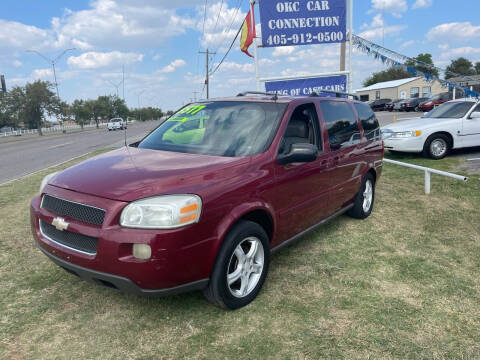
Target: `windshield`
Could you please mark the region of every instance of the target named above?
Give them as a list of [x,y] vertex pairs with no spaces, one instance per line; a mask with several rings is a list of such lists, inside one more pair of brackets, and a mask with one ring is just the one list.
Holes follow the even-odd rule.
[[425,115],[424,114],[424,118],[463,118],[475,103],[468,101],[464,102],[456,102],[446,103],[432,110]]
[[150,149],[189,153],[236,157],[253,155],[265,151],[271,143],[274,133],[287,105],[286,104],[254,102],[225,101],[221,102],[199,103],[189,105],[181,109],[139,143],[138,147]]

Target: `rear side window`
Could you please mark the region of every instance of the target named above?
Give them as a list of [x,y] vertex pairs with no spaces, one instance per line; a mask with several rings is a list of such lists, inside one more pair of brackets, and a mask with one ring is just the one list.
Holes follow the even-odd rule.
[[349,104],[345,102],[337,101],[321,101],[320,106],[326,125],[328,132],[330,146],[332,150],[336,150],[357,144],[360,142],[359,131],[355,116]]
[[361,122],[361,124],[364,130],[365,135],[368,140],[376,139],[376,138],[380,137],[380,130],[378,121],[374,113],[369,106],[362,103],[354,103],[354,106],[357,112]]

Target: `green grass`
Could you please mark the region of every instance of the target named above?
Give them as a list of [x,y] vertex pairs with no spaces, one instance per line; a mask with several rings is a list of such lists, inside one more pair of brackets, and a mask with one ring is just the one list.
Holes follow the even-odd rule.
[[[248,306],[234,312],[221,310],[207,303],[199,292],[164,298],[140,298],[86,283],[65,272],[47,259],[34,245],[30,231],[28,206],[43,176],[54,169],[0,187],[0,357],[7,359],[95,358],[166,359],[192,358],[211,359],[327,359],[331,358],[362,359],[480,359],[480,181],[472,176],[467,183],[432,175],[432,195],[423,195],[423,172],[387,164],[378,185],[374,212],[367,220],[361,221],[342,216],[302,238],[299,242],[282,250],[273,256],[267,281],[259,297]],[[458,165],[458,159],[435,161],[409,156],[390,157],[448,171]]]

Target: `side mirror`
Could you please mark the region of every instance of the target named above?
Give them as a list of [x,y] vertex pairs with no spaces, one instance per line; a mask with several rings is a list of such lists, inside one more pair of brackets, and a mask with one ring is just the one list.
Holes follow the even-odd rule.
[[278,157],[278,162],[283,165],[288,163],[307,162],[314,162],[317,158],[317,148],[313,144],[305,143],[299,143],[297,144],[292,144],[289,153],[285,154],[280,154]]
[[471,113],[470,118],[473,119],[479,119],[480,117],[480,113],[479,111],[475,111]]

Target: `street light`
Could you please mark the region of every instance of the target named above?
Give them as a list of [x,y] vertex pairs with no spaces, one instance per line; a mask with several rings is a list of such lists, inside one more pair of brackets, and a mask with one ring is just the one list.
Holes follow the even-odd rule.
[[139,115],[140,119],[139,119],[141,122],[141,116],[140,101],[140,97],[145,91],[146,90],[142,90],[136,93],[136,94],[138,98],[138,103]]
[[[57,80],[56,74],[55,65],[63,56],[63,55],[69,51],[72,51],[77,49],[75,48],[68,48],[70,49],[66,49],[55,58],[51,59],[47,57],[39,52],[35,50],[26,50],[26,52],[33,53],[37,54],[38,55],[48,62],[52,66],[53,70],[56,91],[58,99],[60,99]],[[65,131],[63,121],[62,122],[62,128],[63,132]]]
[[123,82],[123,80],[121,81],[117,84],[110,80],[107,80],[108,82],[116,88],[116,94],[118,98],[119,96],[119,87]]

